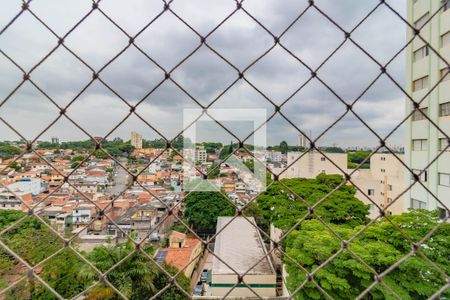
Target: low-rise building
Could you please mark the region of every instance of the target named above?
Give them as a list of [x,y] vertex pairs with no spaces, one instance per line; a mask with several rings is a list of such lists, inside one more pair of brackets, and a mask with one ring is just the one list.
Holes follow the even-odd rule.
[[240,194],[246,193],[247,188],[245,183],[240,181],[239,181],[235,183],[235,193],[242,193]]
[[72,213],[73,227],[76,228],[81,228],[88,224],[95,215],[95,206],[92,204],[80,204],[73,209]]
[[46,190],[49,187],[39,178],[25,178],[18,181],[16,182],[8,185],[8,189],[11,191],[15,192],[30,193],[34,196]]
[[23,203],[31,202],[32,201],[32,197],[30,193],[25,193],[21,192],[13,193],[10,192],[5,189],[6,190],[0,191],[0,209],[11,210],[22,210]]
[[164,257],[164,261],[169,264],[173,266],[179,270],[183,270],[184,275],[190,278],[194,270],[195,266],[200,258],[202,250],[201,241],[194,237],[190,237],[185,234],[176,231],[172,231],[169,237],[169,247],[161,250],[159,256]]
[[267,151],[266,154],[266,159],[271,162],[281,162],[283,159],[283,154],[279,151]]
[[[229,297],[255,297],[254,293],[244,284],[239,282],[237,272],[239,276],[243,276],[243,281],[249,286],[261,297],[276,297],[276,273],[259,232],[256,228],[256,224],[254,218],[248,218],[254,225],[242,217],[238,217],[232,220],[233,217],[219,217],[217,224],[217,232],[221,232],[216,237],[214,249],[214,256],[212,264],[210,287],[208,296],[217,296],[222,297],[228,294]],[[230,292],[233,287],[235,288]]]
[[125,238],[131,234],[131,232],[136,232],[139,240],[147,238],[151,230],[151,229],[155,227],[158,214],[157,207],[151,204],[144,204],[140,205],[136,205],[124,211],[125,212],[114,219],[114,223],[109,222],[108,227],[108,234],[116,236],[119,238]]

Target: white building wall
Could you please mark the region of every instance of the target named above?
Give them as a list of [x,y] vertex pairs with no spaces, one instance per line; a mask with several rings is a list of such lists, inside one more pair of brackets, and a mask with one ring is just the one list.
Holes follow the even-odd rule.
[[[366,204],[370,204],[370,217],[374,218],[379,215],[379,210],[376,205],[382,208],[389,206],[386,213],[401,214],[404,210],[404,198],[403,193],[405,189],[404,182],[404,177],[407,176],[406,169],[402,163],[404,156],[400,154],[396,154],[397,157],[389,153],[374,153],[370,159],[370,169],[362,169],[355,172],[351,179],[354,184],[359,188],[356,193],[356,197]],[[366,197],[370,197],[370,200]]]
[[[306,153],[302,152],[287,152],[287,162],[288,168],[285,172],[281,174],[280,178],[314,178],[321,173],[330,174],[337,174],[344,175],[340,169],[347,173],[347,153],[325,153],[326,157],[317,151],[310,151]],[[338,166],[337,168],[334,164]]]
[[[412,121],[410,117],[406,123],[406,135],[405,162],[410,168],[420,170],[425,168],[441,152],[438,139],[446,136],[427,120]],[[425,97],[441,78],[440,70],[447,65],[430,49],[429,54],[419,60],[414,61],[413,52],[424,46],[424,42],[416,37],[407,50],[406,90],[415,101],[419,101]],[[428,190],[416,183],[405,195],[404,208],[406,209],[412,206],[412,199],[422,202],[426,209],[443,208],[442,204],[433,197],[437,196],[445,206],[450,207],[450,187],[439,184],[439,173],[445,173],[450,174],[450,152],[446,151],[426,171],[426,181],[422,181]],[[450,31],[450,8],[445,11],[440,10],[420,32],[421,36],[446,60],[450,62],[450,44],[442,45],[441,40],[442,35]],[[439,105],[450,101],[450,79],[440,83],[421,104],[421,108],[427,108],[427,115],[446,135],[450,135],[450,116],[439,116]],[[412,24],[426,14],[433,15],[442,5],[441,0],[408,0],[407,19]],[[422,89],[413,91],[413,81],[428,75],[428,85]],[[411,143],[415,139],[426,139],[426,148],[422,150],[414,150]],[[409,114],[413,109],[413,103],[406,98],[406,113]],[[411,178],[408,173],[404,180],[405,188],[412,183]],[[413,38],[413,31],[408,28],[407,39]]]

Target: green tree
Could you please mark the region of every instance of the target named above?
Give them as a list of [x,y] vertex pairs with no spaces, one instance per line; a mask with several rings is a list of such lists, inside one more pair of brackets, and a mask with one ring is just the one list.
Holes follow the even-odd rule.
[[179,151],[185,147],[192,147],[192,141],[188,138],[185,139],[182,135],[180,135],[173,141],[172,145],[175,149]]
[[345,152],[342,148],[333,146],[331,147],[320,147],[318,148],[324,152],[333,153],[345,153]]
[[9,159],[20,154],[22,151],[18,148],[14,146],[6,145],[2,145],[4,146],[0,146],[0,158],[3,159]]
[[[370,151],[357,151],[353,152],[349,152],[348,155],[348,163],[349,167],[354,168],[355,168],[365,160],[371,153]],[[370,168],[370,162],[368,159],[363,165],[362,163],[361,168],[366,169]]]
[[[119,290],[130,299],[144,299],[157,292],[154,281],[159,275],[156,266],[153,265],[145,255],[139,252],[135,252],[107,275],[108,280]],[[100,271],[105,272],[128,255],[134,250],[133,244],[129,242],[122,246],[102,246],[94,248],[87,256]],[[80,273],[80,277],[89,278],[93,279],[99,276],[90,269],[86,268]],[[105,289],[107,286],[100,286],[101,289]]]
[[223,147],[222,143],[218,142],[203,142],[205,143],[201,143],[201,144],[204,148],[208,154],[214,153],[218,150]]
[[288,151],[289,147],[286,141],[282,141],[279,146],[280,150],[282,154],[286,154]]
[[208,179],[214,179],[218,177],[220,172],[220,166],[217,164],[213,163],[209,169],[208,172]]
[[160,138],[161,139],[149,140],[143,140],[143,148],[157,148],[161,149],[166,147],[166,142],[164,139]]
[[[384,271],[411,251],[411,242],[398,231],[397,226],[416,243],[435,227],[439,225],[438,212],[420,211],[412,211],[398,216],[390,216],[392,223],[384,219],[377,221],[364,231],[348,245],[349,249],[379,274]],[[294,290],[307,278],[297,263],[310,272],[323,263],[341,248],[341,242],[317,220],[307,220],[302,223],[301,229],[288,235],[285,244],[287,254],[297,262],[295,263],[287,259],[285,261],[288,274],[287,285],[290,290]],[[345,250],[314,275],[315,279],[326,292],[334,299],[354,299],[374,281],[372,271],[349,253]],[[382,279],[401,299],[424,299],[429,297],[445,284],[446,280],[441,273],[431,266],[419,255],[413,255]],[[450,223],[442,225],[425,244],[420,251],[446,273],[450,272],[450,264],[448,258],[450,254]],[[308,283],[296,294],[295,299],[322,299],[323,296],[312,283]],[[382,285],[377,285],[369,293],[366,299],[396,299],[390,290]],[[361,230],[362,226],[352,227],[331,224],[330,226],[338,235],[347,240]],[[447,299],[450,295],[449,291],[443,295],[443,299]]]
[[97,150],[94,152],[94,156],[97,158],[101,159],[105,159],[109,158],[107,154],[103,151],[101,150]]
[[37,148],[40,149],[57,149],[59,148],[59,144],[55,143],[53,143],[46,141],[41,141],[43,142],[39,142]]
[[[274,223],[275,226],[286,230],[290,228],[298,222],[303,217],[307,214],[308,208],[307,203],[310,207],[322,199],[340,184],[343,182],[343,177],[339,175],[332,175],[320,174],[314,179],[297,178],[291,179],[282,179],[281,183],[277,182],[273,183],[265,192],[258,196],[256,200],[259,206],[262,210],[264,216],[269,223]],[[338,224],[345,224],[349,226],[354,226],[367,223],[368,207],[355,197],[355,188],[348,185],[343,185],[331,194],[316,207],[314,212],[324,220],[331,223]]]
[[215,231],[217,220],[219,216],[233,216],[235,211],[233,205],[227,201],[221,193],[217,192],[192,192],[185,198],[185,210],[184,215],[189,225],[193,227],[194,230],[202,232],[208,232],[210,233]]
[[[97,268],[104,272],[112,267],[128,255],[130,256],[126,259],[107,275],[108,280],[119,290],[130,299],[147,299],[169,284],[169,278],[160,270],[140,251],[135,251],[131,241],[122,246],[103,246],[97,247],[87,255],[87,258],[92,261]],[[119,299],[110,287],[105,285],[100,285],[92,290],[86,299]],[[185,295],[175,287],[171,287],[162,295],[162,299],[188,299]],[[190,288],[189,279],[181,274],[177,276],[177,281],[189,294]],[[86,268],[80,273],[80,277],[96,278],[97,274]],[[176,274],[178,270],[163,263],[162,267],[172,275]],[[143,250],[152,255],[154,251],[153,247]]]
[[[161,295],[157,298],[163,300],[185,300],[189,299],[179,288],[173,285],[169,288]],[[191,290],[190,285],[190,280],[185,275],[181,273],[176,278],[177,282],[183,290],[184,289],[189,294]],[[164,274],[160,274],[156,279],[154,283],[158,291],[166,287],[170,282],[168,277]],[[172,266],[164,263],[162,266],[169,274],[173,276],[179,272],[179,270]]]
[[269,224],[265,217],[264,216],[262,209],[254,202],[246,206],[243,212],[245,216],[254,218],[256,223],[258,227],[267,232],[269,228]]
[[13,169],[18,172],[22,169],[22,165],[19,164],[15,161],[11,163],[8,166],[8,167]]
[[71,161],[72,163],[77,162],[83,161],[85,158],[84,156],[80,155],[78,156],[73,156],[75,157],[71,158]]
[[[79,276],[79,271],[87,265],[70,249],[64,249],[64,250],[48,261],[44,264],[40,273],[39,276],[49,284],[58,293],[65,298],[70,298],[82,292],[95,282],[95,279],[90,278],[86,278]],[[48,295],[48,291],[44,288],[34,286],[33,298],[38,299],[43,299]]]

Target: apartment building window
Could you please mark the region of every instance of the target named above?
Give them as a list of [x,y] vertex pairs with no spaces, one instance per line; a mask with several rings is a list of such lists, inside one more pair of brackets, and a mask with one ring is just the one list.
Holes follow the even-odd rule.
[[439,138],[439,150],[442,151],[450,151],[450,148],[445,149],[448,145],[448,140],[445,138]]
[[415,28],[419,29],[423,27],[427,22],[429,18],[429,13],[427,13],[424,15],[415,22]]
[[450,31],[441,36],[441,47],[444,47],[450,44]]
[[321,161],[325,161],[326,160],[325,157],[321,157]]
[[426,209],[426,202],[421,201],[416,199],[411,198],[411,207],[414,209]]
[[418,110],[415,110],[412,115],[412,121],[416,121],[423,120],[425,119],[425,115],[428,115],[428,108],[422,108]]
[[450,174],[446,173],[438,173],[439,179],[439,185],[444,186],[450,187]]
[[442,81],[445,81],[450,80],[450,76],[449,69],[447,68],[443,68],[442,70],[441,68],[440,75],[442,79]]
[[447,103],[443,103],[439,105],[439,116],[443,117],[444,116],[449,116],[450,114],[450,102],[445,102]]
[[390,203],[392,202],[392,198],[387,198],[387,202]]
[[424,76],[426,77],[423,77],[413,81],[413,91],[416,91],[424,89],[428,87],[428,76]]
[[388,190],[391,191],[393,190],[393,186],[392,185],[388,185]]
[[368,194],[370,196],[375,194],[375,193],[374,189],[368,189],[367,195]]
[[380,157],[381,162],[382,161],[385,161],[385,157]]
[[412,150],[415,151],[425,151],[427,150],[427,146],[428,140],[426,139],[413,139],[412,142]]
[[413,56],[414,61],[418,61],[423,58],[429,55],[429,50],[428,46],[424,46],[414,51]]
[[381,169],[381,172],[384,173],[385,173],[385,169]]

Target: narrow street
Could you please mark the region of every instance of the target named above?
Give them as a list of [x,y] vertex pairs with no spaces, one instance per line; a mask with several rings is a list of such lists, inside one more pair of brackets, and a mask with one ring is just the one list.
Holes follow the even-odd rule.
[[[121,193],[126,187],[128,182],[129,176],[129,175],[126,170],[119,166],[115,169],[114,181],[114,185],[108,187],[106,191],[107,191],[107,193],[115,195]],[[127,158],[123,157],[119,158],[120,163],[125,166],[127,162]]]

